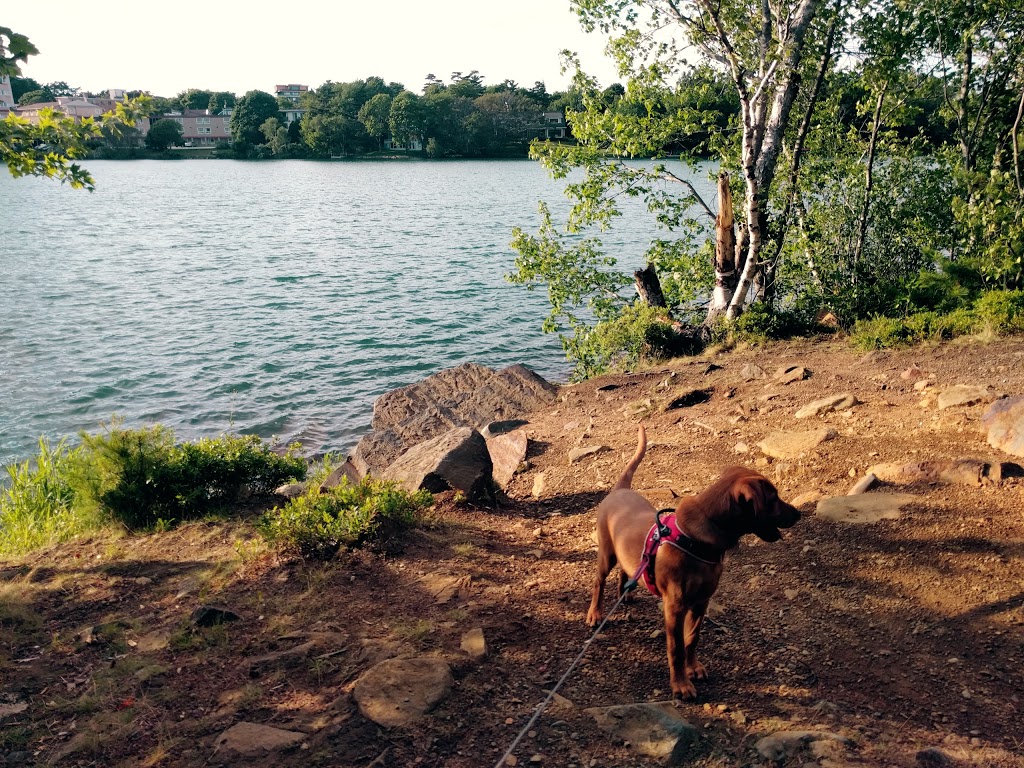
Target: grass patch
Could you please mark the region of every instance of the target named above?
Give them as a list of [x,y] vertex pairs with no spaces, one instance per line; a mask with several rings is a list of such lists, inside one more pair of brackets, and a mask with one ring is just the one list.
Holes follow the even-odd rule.
[[430,636],[436,630],[433,622],[423,619],[419,620],[399,623],[394,626],[393,631],[395,636],[419,648],[423,648],[426,644]]
[[131,530],[144,529],[166,530],[179,521],[204,517],[228,509],[245,489],[253,493],[268,493],[287,480],[306,476],[306,462],[288,452],[283,457],[273,452],[270,445],[255,436],[225,436],[186,443],[175,443],[172,430],[159,426],[131,430],[113,426],[101,435],[82,434],[82,444],[72,450],[63,441],[54,446],[41,438],[36,457],[7,467],[7,486],[0,489],[0,555],[19,555],[52,543],[60,542],[116,522]]
[[432,503],[432,495],[425,491],[409,493],[396,484],[367,477],[355,485],[345,482],[321,494],[314,484],[302,495],[290,500],[283,508],[275,508],[262,517],[257,528],[267,540],[282,549],[309,559],[330,559],[340,548],[357,546],[369,540],[383,541],[415,523],[418,512]]

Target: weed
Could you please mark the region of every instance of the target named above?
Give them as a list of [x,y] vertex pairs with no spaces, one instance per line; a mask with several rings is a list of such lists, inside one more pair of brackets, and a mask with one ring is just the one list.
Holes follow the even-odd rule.
[[42,437],[39,442],[39,454],[33,459],[6,467],[9,485],[0,491],[0,554],[13,555],[21,554],[52,542],[64,541],[85,531],[98,527],[100,523],[96,515],[76,508],[70,480],[71,469],[78,459],[79,449],[70,450],[63,441],[53,447]]
[[247,565],[251,563],[259,560],[267,554],[270,550],[265,540],[259,538],[247,539],[249,540],[235,539],[234,546],[235,551],[243,565]]
[[410,623],[402,622],[394,626],[393,631],[396,636],[418,647],[423,647],[430,635],[434,632],[435,628],[433,622],[424,619],[420,619]]
[[475,554],[478,550],[477,546],[471,542],[461,542],[453,545],[452,550],[456,556],[468,558]]

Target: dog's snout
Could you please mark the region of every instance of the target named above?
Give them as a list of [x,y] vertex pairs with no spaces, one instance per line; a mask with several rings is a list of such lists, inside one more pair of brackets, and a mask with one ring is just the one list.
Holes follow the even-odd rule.
[[799,510],[793,506],[780,500],[778,505],[780,509],[778,526],[782,528],[788,528],[793,526],[799,521],[801,514]]

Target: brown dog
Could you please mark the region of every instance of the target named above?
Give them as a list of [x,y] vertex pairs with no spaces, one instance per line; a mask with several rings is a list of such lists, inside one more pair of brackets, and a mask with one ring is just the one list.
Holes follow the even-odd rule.
[[[741,536],[751,533],[770,543],[781,539],[780,529],[795,525],[800,511],[780,499],[773,483],[757,472],[741,467],[730,467],[702,494],[682,500],[674,512],[675,526],[685,535],[670,547],[664,541],[657,550],[653,568],[645,572],[649,590],[662,596],[672,692],[679,697],[694,698],[697,692],[692,680],[706,678],[705,668],[696,660],[695,653],[705,612],[721,578],[723,552],[736,546]],[[640,566],[648,534],[655,521],[656,510],[645,498],[630,489],[633,475],[646,453],[646,436],[643,426],[639,427],[638,448],[613,489],[597,508],[598,561],[590,608],[586,620],[593,627],[603,619],[601,608],[605,580],[617,561],[620,567],[619,594]]]

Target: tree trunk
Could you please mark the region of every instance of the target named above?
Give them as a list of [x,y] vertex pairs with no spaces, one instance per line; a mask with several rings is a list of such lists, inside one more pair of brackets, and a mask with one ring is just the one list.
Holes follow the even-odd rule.
[[722,171],[718,178],[719,213],[716,219],[716,246],[714,263],[715,277],[715,286],[706,322],[710,322],[727,309],[733,295],[738,279],[736,259],[737,251],[733,205],[728,172]]
[[873,122],[865,170],[865,188],[864,199],[858,225],[857,241],[852,254],[852,285],[857,286],[857,272],[865,241],[873,189],[873,165],[875,160],[881,113],[888,84],[882,87],[877,97],[873,118]]
[[641,300],[649,306],[667,308],[667,306],[658,276],[653,265],[648,263],[645,268],[634,272],[637,292]]

